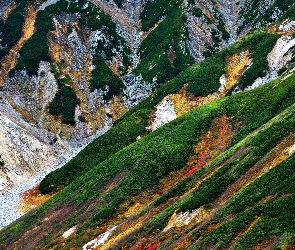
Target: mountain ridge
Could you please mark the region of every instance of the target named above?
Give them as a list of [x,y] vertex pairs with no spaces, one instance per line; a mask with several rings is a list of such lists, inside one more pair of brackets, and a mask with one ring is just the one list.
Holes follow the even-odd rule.
[[[294,244],[292,221],[293,177],[292,167],[294,150],[293,119],[294,8],[292,1],[234,2],[227,5],[222,1],[214,2],[176,1],[169,5],[163,0],[154,2],[128,1],[97,1],[100,8],[105,9],[108,15],[86,1],[67,3],[62,0],[37,4],[41,7],[36,17],[37,29],[20,50],[16,69],[11,71],[2,87],[3,105],[11,105],[18,119],[23,116],[29,127],[48,133],[48,144],[53,146],[61,157],[60,150],[71,151],[69,145],[82,146],[101,135],[64,166],[45,177],[39,187],[27,191],[23,196],[23,202],[29,211],[38,197],[42,200],[43,194],[54,195],[49,200],[0,232],[0,246],[6,249],[74,249],[79,248],[88,249],[176,249],[242,249],[272,247],[291,249]],[[37,57],[47,54],[50,62],[38,61],[31,65],[26,64],[31,55],[27,53],[41,37],[45,46],[43,33],[47,34],[47,52],[37,53]],[[127,27],[131,22],[119,18],[129,12],[138,27]],[[16,15],[26,6],[22,1],[12,13]],[[261,14],[257,18],[249,19],[251,9]],[[146,15],[154,5],[155,19]],[[4,163],[4,170],[8,165],[7,156],[1,152]],[[202,27],[204,32],[191,35]],[[6,19],[4,29],[12,22]],[[253,30],[238,42],[233,42]],[[5,47],[1,47],[1,53],[5,53]],[[33,101],[37,97],[37,107]],[[255,192],[258,186],[262,191]]]

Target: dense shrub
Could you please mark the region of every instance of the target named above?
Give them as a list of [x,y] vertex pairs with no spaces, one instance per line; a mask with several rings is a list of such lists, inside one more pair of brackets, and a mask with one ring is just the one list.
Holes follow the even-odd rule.
[[158,84],[163,84],[194,63],[193,60],[189,53],[189,52],[185,45],[185,41],[188,39],[187,28],[184,24],[185,22],[185,17],[180,8],[175,8],[175,10],[168,15],[147,37],[142,43],[139,50],[141,57],[143,58],[140,63],[134,71],[137,75],[141,74],[144,80],[151,82],[156,76]]
[[13,45],[15,45],[20,38],[22,34],[22,28],[24,21],[25,10],[24,10],[26,6],[26,0],[21,0],[23,1],[18,1],[19,3],[15,9],[11,12],[7,19],[5,23],[1,20],[0,21],[0,32],[2,40],[0,44],[4,47],[0,50],[0,60],[9,53],[9,52]]
[[35,24],[36,28],[36,32],[33,35],[24,45],[19,51],[20,57],[16,66],[15,69],[16,70],[26,69],[30,76],[37,73],[38,69],[40,60],[46,61],[50,62],[51,60],[49,53],[49,49],[47,43],[47,35],[49,31],[53,30],[53,25],[51,19],[51,14],[59,11],[58,7],[55,6],[57,5],[53,5],[48,7],[44,10],[38,12]]
[[96,56],[93,62],[96,67],[92,72],[92,77],[90,82],[92,88],[101,89],[105,91],[108,89],[107,93],[104,96],[105,100],[110,100],[113,96],[117,96],[118,95],[122,92],[125,87],[125,86],[118,76],[115,75],[109,68],[105,63],[103,59],[99,56]]
[[151,2],[147,2],[143,10],[140,15],[142,23],[142,29],[143,31],[147,31],[151,28],[152,28],[155,23],[161,18],[170,14],[171,13],[180,6],[183,1],[181,0],[158,0]]
[[134,113],[131,117],[109,131],[95,140],[84,149],[73,159],[60,169],[56,170],[48,175],[42,181],[40,185],[40,189],[42,193],[46,193],[54,191],[60,186],[66,186],[81,175],[105,160],[109,157],[133,142],[135,142],[138,135],[144,135],[147,133],[145,128],[148,124],[149,110],[141,110],[141,111]]
[[74,125],[75,123],[75,109],[77,105],[79,102],[74,91],[71,86],[67,86],[63,84],[59,84],[59,89],[56,94],[52,102],[50,103],[49,108],[49,112],[50,114],[58,116],[58,115],[62,115],[62,119],[63,123],[68,124]]

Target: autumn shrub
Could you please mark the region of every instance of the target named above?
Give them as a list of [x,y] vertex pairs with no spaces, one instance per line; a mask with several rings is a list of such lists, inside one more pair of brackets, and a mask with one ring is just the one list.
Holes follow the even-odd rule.
[[63,123],[68,124],[74,125],[75,123],[75,109],[79,101],[74,91],[71,86],[68,86],[63,84],[59,84],[59,89],[51,103],[49,105],[49,113],[56,116],[61,115],[62,115],[62,119]]

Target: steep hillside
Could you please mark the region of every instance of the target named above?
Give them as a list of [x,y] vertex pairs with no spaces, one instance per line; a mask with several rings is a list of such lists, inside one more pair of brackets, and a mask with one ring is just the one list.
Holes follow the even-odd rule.
[[[42,0],[38,1],[20,0],[5,0],[0,3],[0,54],[1,64],[0,75],[1,95],[4,105],[20,114],[17,119],[8,122],[28,123],[28,130],[16,129],[16,134],[29,133],[33,129],[38,134],[46,134],[47,140],[38,142],[55,156],[45,165],[39,162],[32,163],[23,152],[22,146],[16,143],[10,138],[4,140],[0,147],[0,153],[5,163],[5,171],[1,170],[1,193],[20,183],[16,173],[21,173],[29,177],[39,174],[41,169],[45,169],[72,151],[81,148],[110,129],[113,123],[131,108],[147,97],[154,91],[190,66],[201,61],[234,43],[254,29],[268,25],[279,19],[289,8],[293,1],[207,1],[159,0],[155,1],[129,0],[120,1],[92,0],[67,1],[63,0]],[[27,144],[29,154],[35,151],[34,143],[40,139],[34,135]],[[187,90],[196,95],[196,91],[190,84]],[[208,89],[209,93],[217,91],[217,86]],[[12,160],[9,156],[13,152],[18,160]],[[241,88],[235,90],[244,89],[246,83],[241,83]],[[258,75],[254,74],[251,81]]]
[[35,189],[24,194],[23,203],[29,205],[36,202],[36,198],[47,200],[44,204],[32,210],[19,220],[0,231],[0,246],[5,249],[197,249],[291,249],[295,246],[294,223],[294,118],[295,92],[294,53],[294,7],[289,9],[277,23],[255,31],[230,47],[183,71],[117,120],[113,128],[95,140],[64,166],[48,175],[40,184],[39,191]]
[[[0,229],[26,212],[25,216],[0,231],[0,248],[7,249],[243,249],[292,249],[295,245],[293,183],[294,124],[295,6],[293,1],[183,1],[179,0],[135,1],[80,0],[76,1],[55,0],[40,1],[16,0],[0,3],[0,86],[1,95],[0,110],[0,194],[8,192],[0,198]],[[40,181],[48,171],[52,171],[34,188],[27,190]],[[31,180],[35,182],[20,187]],[[81,149],[80,153],[70,160]]]

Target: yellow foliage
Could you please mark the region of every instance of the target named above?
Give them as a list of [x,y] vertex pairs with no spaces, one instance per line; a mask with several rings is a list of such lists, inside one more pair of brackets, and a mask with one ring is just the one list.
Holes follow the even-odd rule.
[[122,96],[121,95],[116,97],[115,97],[110,100],[110,110],[112,114],[112,121],[114,122],[127,112],[128,110],[124,103]]
[[0,81],[0,86],[4,84],[5,78],[11,69],[13,69],[17,63],[17,55],[19,51],[27,40],[30,39],[34,32],[35,27],[35,23],[37,12],[37,10],[34,10],[33,7],[28,7],[27,10],[27,14],[26,14],[22,30],[22,35],[18,42],[12,47],[8,55],[3,58],[1,62]]
[[36,121],[33,116],[32,116],[27,112],[18,106],[11,98],[7,96],[6,98],[9,103],[16,111],[22,115],[22,116],[26,121],[36,123]]
[[13,2],[8,6],[7,10],[6,8],[3,14],[3,18],[4,22],[6,21],[9,15],[17,6],[17,4],[16,6]]
[[212,121],[211,127],[201,138],[200,142],[195,145],[194,150],[190,157],[188,161],[188,165],[195,165],[201,162],[207,163],[213,159],[222,152],[230,145],[232,137],[234,136],[234,133],[226,115],[222,115],[224,116],[216,118]]
[[226,58],[226,87],[225,92],[227,91],[233,86],[238,83],[239,79],[246,70],[251,59],[250,60],[251,53],[247,50],[238,54],[230,55]]
[[247,69],[249,64],[251,61],[250,57],[251,55],[248,50],[242,52],[238,54],[231,55],[226,58],[226,67],[225,86],[221,86],[221,88],[216,92],[205,97],[196,97],[186,91],[187,84],[185,84],[183,88],[178,92],[174,94],[169,94],[169,99],[173,102],[175,111],[178,117],[195,108],[214,101],[221,98],[225,96],[228,90],[233,86],[238,83],[239,79],[242,75]]
[[114,244],[121,239],[133,232],[137,229],[142,226],[142,222],[140,221],[138,221],[132,224],[128,224],[126,223],[120,227],[118,234],[114,234],[106,243],[95,248],[95,250],[100,250],[109,249],[109,247],[113,244]]
[[35,187],[23,193],[21,196],[22,199],[18,206],[18,212],[23,213],[23,212],[27,212],[36,207],[42,204],[46,201],[53,196],[48,194],[44,195],[41,194],[38,188],[38,186],[35,186]]

